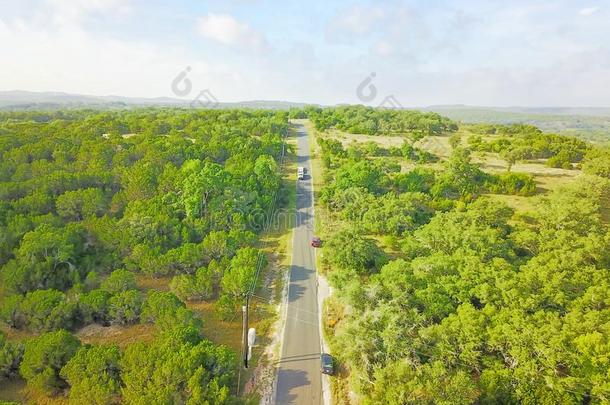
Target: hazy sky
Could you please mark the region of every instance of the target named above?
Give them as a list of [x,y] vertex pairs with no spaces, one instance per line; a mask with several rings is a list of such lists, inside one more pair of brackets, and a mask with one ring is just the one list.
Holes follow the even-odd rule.
[[358,103],[357,86],[372,73],[377,96],[366,102],[375,106],[391,94],[404,106],[443,104],[550,106],[610,106],[610,0],[487,1],[315,1],[215,0],[211,1],[101,0],[0,0],[0,90],[60,91],[93,95],[176,96],[172,90],[172,80],[188,67],[192,90],[181,96],[187,100],[206,88],[220,101],[267,99],[324,103]]

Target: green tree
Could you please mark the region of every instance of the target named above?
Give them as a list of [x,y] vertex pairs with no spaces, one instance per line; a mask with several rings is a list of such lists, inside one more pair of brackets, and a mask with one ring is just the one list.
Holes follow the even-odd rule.
[[455,133],[450,136],[449,141],[450,146],[454,149],[458,148],[461,142],[461,137],[459,134]]
[[11,295],[2,299],[0,307],[0,319],[4,322],[10,326],[14,328],[20,328],[24,326],[26,321],[23,317],[21,310],[21,304],[24,298],[20,295]]
[[150,290],[147,295],[146,299],[142,308],[142,313],[141,317],[143,322],[153,322],[160,318],[173,315],[178,308],[183,308],[186,306],[173,293],[160,291]]
[[105,290],[97,289],[85,294],[81,295],[79,299],[79,308],[84,324],[96,323],[105,324],[109,321],[109,301],[112,295]]
[[78,310],[78,306],[76,302],[67,299],[64,293],[56,290],[38,290],[27,293],[21,302],[19,310],[25,321],[26,325],[30,330],[38,332],[44,331],[48,331],[61,328],[68,329],[74,326],[76,316]]
[[122,392],[125,401],[134,404],[165,403],[179,403],[198,404],[202,403],[223,404],[230,400],[230,386],[235,374],[235,357],[226,347],[214,345],[208,341],[190,338],[186,340],[180,335],[173,334],[171,338],[158,340],[151,344],[135,343],[127,348],[120,363],[124,385]]
[[189,217],[198,217],[206,214],[207,205],[212,197],[220,193],[229,179],[228,175],[220,165],[213,163],[206,162],[200,171],[189,175],[184,181],[183,188],[183,201],[186,212]]
[[511,149],[509,150],[505,150],[500,153],[501,157],[506,161],[507,165],[507,171],[510,172],[515,163],[519,160],[519,156],[523,154],[518,150]]
[[66,381],[60,377],[60,370],[74,355],[81,345],[80,341],[75,337],[69,333],[63,330],[53,332],[45,333],[26,342],[23,360],[19,368],[20,373],[30,386],[43,391],[49,394],[55,394],[67,387]]
[[259,260],[262,267],[266,266],[266,258],[257,250],[251,247],[247,247],[238,250],[235,256],[231,260],[229,267],[222,278],[221,284],[223,293],[230,294],[235,297],[241,296],[251,289],[254,285]]
[[119,269],[114,271],[103,281],[100,288],[112,294],[118,293],[123,291],[136,289],[137,287],[135,276],[132,272],[124,269]]
[[110,345],[108,346],[82,346],[75,354],[63,367],[60,372],[60,376],[70,385],[69,403],[78,404],[92,404],[99,405],[120,403],[120,396],[121,382],[119,365],[121,354],[117,346]]
[[354,270],[358,273],[363,275],[372,273],[383,265],[386,259],[384,253],[376,244],[373,240],[363,237],[360,232],[352,229],[338,232],[326,241],[324,247],[324,256],[327,261],[341,269],[346,269]]
[[610,153],[607,149],[603,150],[597,149],[593,149],[586,155],[582,165],[582,169],[585,173],[602,177],[606,178],[610,178]]
[[17,372],[23,356],[23,345],[19,343],[12,343],[6,340],[4,333],[0,332],[0,381],[13,377]]
[[462,148],[458,148],[453,150],[451,157],[445,164],[445,169],[432,189],[433,196],[451,198],[462,197],[468,199],[473,197],[480,191],[482,183],[485,179],[485,175],[476,164],[471,163],[470,151]]
[[192,299],[197,296],[197,288],[196,283],[195,276],[189,275],[184,274],[173,277],[170,283],[170,290],[181,300],[186,302]]
[[137,322],[139,320],[143,301],[142,294],[136,290],[125,290],[127,291],[119,292],[111,297],[108,302],[108,315],[111,323],[123,325]]
[[105,200],[103,192],[99,189],[95,188],[88,188],[74,191],[68,191],[57,197],[55,204],[57,212],[61,217],[71,220],[80,221],[88,217],[101,215],[105,210]]
[[76,266],[77,259],[79,252],[76,246],[79,242],[77,232],[70,228],[60,229],[44,223],[32,231],[25,233],[17,250],[15,260],[9,263],[2,269],[3,277],[6,287],[10,290],[23,293],[40,288],[50,288],[63,289],[70,286],[81,277],[79,270]]
[[337,170],[335,182],[338,189],[346,189],[350,187],[360,187],[365,189],[372,193],[380,193],[384,190],[387,179],[386,177],[378,165],[366,160],[356,162],[347,164],[341,167]]

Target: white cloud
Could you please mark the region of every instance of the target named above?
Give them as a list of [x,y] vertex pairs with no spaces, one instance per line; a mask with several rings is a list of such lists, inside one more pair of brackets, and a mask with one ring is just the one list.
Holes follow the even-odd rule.
[[255,30],[246,23],[241,22],[237,20],[232,16],[227,14],[220,14],[210,13],[198,19],[197,24],[197,29],[199,33],[206,38],[211,39],[225,45],[237,47],[244,49],[252,49],[259,52],[267,49],[268,45],[264,35]]
[[340,14],[335,20],[334,23],[337,28],[356,34],[364,34],[370,32],[378,21],[383,18],[385,14],[383,9],[374,6],[368,7],[355,5],[344,14]]
[[90,15],[97,14],[108,14],[117,15],[130,13],[131,9],[130,0],[46,0],[45,2],[48,6],[51,12],[53,20],[58,26],[74,25],[78,25],[83,22],[84,18]]
[[387,41],[383,40],[379,41],[374,44],[372,49],[374,53],[380,56],[389,56],[393,54],[395,50],[393,45]]
[[361,37],[375,32],[380,24],[386,17],[386,13],[384,9],[378,6],[368,6],[354,5],[348,9],[339,11],[330,21],[326,28],[326,38],[331,42],[348,43],[352,43],[356,37]]
[[0,63],[0,90],[19,89],[34,91],[63,91],[71,93],[102,95],[110,94],[154,97],[162,95],[171,96],[171,82],[177,74],[187,66],[193,67],[189,78],[193,84],[193,93],[188,97],[195,97],[197,91],[210,87],[216,96],[221,98],[222,92],[210,85],[229,80],[222,68],[209,65],[206,61],[194,59],[185,54],[184,49],[172,48],[162,48],[146,42],[120,40],[93,35],[77,27],[63,28],[59,30],[49,30],[36,23],[6,22],[0,21],[0,54],[9,56]]
[[[393,0],[345,9],[326,26],[333,14],[320,21],[319,14],[306,15],[293,26],[299,35],[265,24],[268,37],[278,44],[261,58],[246,52],[227,52],[215,43],[240,50],[251,49],[255,52],[268,49],[265,36],[245,21],[226,14],[176,15],[155,15],[159,11],[139,9],[143,2],[130,0],[22,0],[29,6],[4,12],[0,1],[0,90],[21,89],[35,91],[61,91],[94,95],[116,94],[132,96],[172,96],[171,81],[188,66],[192,68],[188,76],[193,86],[189,99],[207,87],[221,101],[252,99],[277,99],[326,103],[357,102],[355,88],[368,73],[376,71],[375,84],[379,91],[375,106],[388,94],[394,94],[402,105],[445,104],[457,103],[499,105],[539,104],[607,105],[610,99],[606,90],[610,85],[610,50],[604,42],[609,30],[601,17],[607,8],[592,9],[595,2],[576,7],[553,2],[519,7],[509,4],[504,7],[464,7],[462,11],[442,9],[433,11]],[[341,46],[319,41],[319,28],[333,30]],[[153,16],[159,20],[133,24],[134,20]],[[149,28],[167,22],[158,33],[150,33]],[[198,36],[203,45],[190,40],[189,34]],[[126,17],[123,25],[117,18]],[[263,24],[266,17],[255,20]]]
[[598,11],[599,11],[599,7],[588,7],[580,10],[579,9],[579,14],[582,16],[590,16],[594,14]]

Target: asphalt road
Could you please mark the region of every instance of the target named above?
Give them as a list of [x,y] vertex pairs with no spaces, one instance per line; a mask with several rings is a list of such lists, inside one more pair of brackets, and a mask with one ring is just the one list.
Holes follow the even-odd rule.
[[288,292],[287,314],[283,338],[276,391],[276,404],[322,404],[322,379],[320,369],[320,356],[321,346],[318,311],[317,291],[314,248],[309,245],[313,234],[313,210],[310,157],[309,141],[305,128],[301,125],[297,125],[297,151],[298,165],[306,168],[307,175],[297,183],[296,222],[293,234],[293,249]]

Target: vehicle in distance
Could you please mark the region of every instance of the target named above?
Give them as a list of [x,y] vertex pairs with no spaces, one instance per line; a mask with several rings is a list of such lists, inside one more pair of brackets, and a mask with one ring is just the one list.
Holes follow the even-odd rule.
[[303,180],[305,177],[305,168],[303,167],[298,167],[297,172],[297,176],[298,180]]
[[334,363],[333,358],[330,354],[326,353],[322,353],[321,356],[321,371],[323,374],[332,375],[334,374]]
[[321,247],[322,243],[321,239],[318,237],[313,237],[311,241],[311,246],[315,248]]

